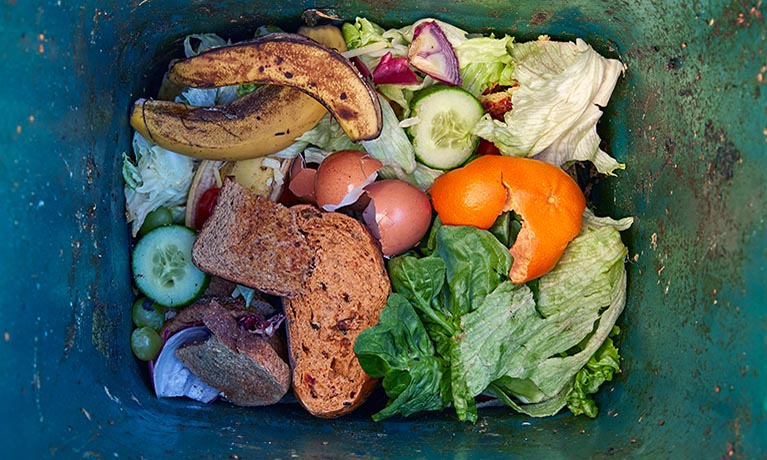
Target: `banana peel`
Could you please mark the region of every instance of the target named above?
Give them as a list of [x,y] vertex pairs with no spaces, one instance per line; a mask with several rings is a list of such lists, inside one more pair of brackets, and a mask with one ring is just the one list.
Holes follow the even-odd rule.
[[201,88],[211,88],[221,86],[250,83],[285,85],[301,90],[318,100],[332,113],[352,141],[371,140],[380,134],[382,118],[379,102],[375,92],[366,82],[352,63],[341,54],[302,35],[287,33],[276,33],[263,36],[248,42],[209,49],[199,55],[175,62],[169,70],[169,80],[183,85]]
[[314,127],[329,110],[352,140],[372,139],[380,134],[382,119],[380,105],[375,92],[360,75],[354,66],[333,48],[345,48],[340,32],[331,26],[313,35],[324,44],[298,34],[279,33],[266,35],[247,42],[210,49],[196,56],[173,63],[168,72],[168,78],[176,84],[204,88],[247,83],[260,83],[266,85],[228,105],[209,107],[192,107],[174,102],[140,99],[135,103],[131,117],[131,125],[140,133],[166,149],[199,158],[217,160],[239,160],[264,156],[287,147],[304,132]]
[[130,122],[132,127],[143,136],[168,150],[201,159],[216,160],[240,160],[264,156],[286,148],[304,132],[315,127],[327,112],[321,104],[299,91],[284,86],[266,85],[228,104],[209,107],[196,107],[170,101],[140,99],[135,102]]

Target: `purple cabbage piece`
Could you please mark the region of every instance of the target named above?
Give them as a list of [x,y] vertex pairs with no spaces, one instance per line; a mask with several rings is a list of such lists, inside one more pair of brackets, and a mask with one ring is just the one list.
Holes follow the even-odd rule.
[[186,344],[203,342],[211,336],[211,331],[205,326],[194,326],[179,331],[168,338],[163,347],[158,357],[151,367],[154,390],[158,398],[167,397],[187,397],[205,403],[209,403],[217,399],[220,391],[208,385],[201,380],[186,367],[182,361],[178,359],[175,352],[180,347]]
[[278,329],[285,318],[284,313],[279,313],[267,319],[265,319],[254,314],[247,314],[238,318],[238,324],[241,330],[267,337],[273,335]]

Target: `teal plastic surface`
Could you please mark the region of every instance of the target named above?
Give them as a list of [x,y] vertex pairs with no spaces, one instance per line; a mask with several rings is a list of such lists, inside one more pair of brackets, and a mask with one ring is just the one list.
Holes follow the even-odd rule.
[[545,32],[556,39],[584,38],[602,53],[622,59],[628,66],[599,128],[607,149],[628,168],[599,183],[593,200],[600,213],[637,218],[625,239],[629,247],[629,296],[621,324],[622,373],[599,394],[600,416],[595,420],[563,414],[547,419],[533,419],[501,409],[483,410],[476,425],[458,423],[447,415],[429,414],[375,424],[362,413],[331,421],[313,419],[296,405],[246,410],[220,404],[201,406],[190,402],[155,399],[129,349],[131,299],[127,227],[123,218],[121,155],[130,149],[129,104],[156,91],[161,71],[187,33],[211,31],[242,38],[260,24],[296,25],[302,10],[328,3],[301,2],[137,0],[5,1],[0,4],[0,99],[4,107],[0,114],[0,308],[0,458],[197,459],[375,459],[606,458],[767,459],[767,242],[764,212],[767,205],[767,56],[765,6],[760,1],[501,1],[337,2],[334,13],[349,20],[361,14],[385,25],[401,25],[425,16],[439,17],[471,31],[509,33],[525,41]]

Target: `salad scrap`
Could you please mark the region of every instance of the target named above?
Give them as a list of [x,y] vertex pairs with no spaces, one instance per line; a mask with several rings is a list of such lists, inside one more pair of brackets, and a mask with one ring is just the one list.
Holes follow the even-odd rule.
[[[222,111],[246,97],[261,98],[288,116],[265,118],[264,123],[294,136],[288,141],[262,138],[264,131],[235,128],[248,137],[234,156],[173,151],[180,141],[166,128],[149,129],[134,115],[133,156],[124,155],[123,170],[127,220],[141,250],[133,256],[142,268],[135,281],[142,296],[134,306],[134,355],[155,366],[162,349],[163,375],[172,382],[154,380],[158,396],[185,395],[206,402],[216,400],[218,392],[193,375],[174,354],[184,341],[156,335],[180,308],[207,294],[219,280],[195,271],[190,257],[192,238],[209,216],[224,177],[229,176],[253,192],[285,204],[306,203],[359,218],[383,247],[392,291],[376,325],[360,332],[353,346],[359,364],[368,375],[379,379],[389,403],[372,417],[376,420],[453,408],[459,420],[477,421],[480,396],[533,417],[547,417],[565,409],[594,418],[598,412],[593,395],[620,370],[616,323],[626,302],[626,247],[619,234],[631,226],[632,218],[595,217],[577,183],[565,171],[575,162],[589,162],[599,174],[614,175],[625,166],[601,149],[596,126],[625,67],[620,61],[601,56],[583,40],[561,42],[545,37],[519,44],[510,36],[476,36],[441,20],[425,18],[405,27],[386,29],[363,17],[338,28],[328,27],[312,37],[327,46],[342,40],[335,48],[358,72],[359,83],[370,87],[380,114],[377,138],[349,137],[336,111],[285,103],[298,97],[267,83],[285,84],[301,66],[278,78],[217,81],[215,85],[177,86],[166,78],[160,93],[167,107],[185,106],[158,114],[157,124],[200,109]],[[186,57],[221,54],[244,65],[231,43],[212,33],[188,36],[184,43]],[[259,43],[279,50],[276,37],[292,44],[304,42],[271,27],[259,29]],[[264,300],[252,287],[223,283],[231,297],[248,304]],[[242,117],[252,120],[261,115],[251,104]],[[187,333],[203,339],[211,334],[202,328]],[[199,120],[214,135],[222,126]],[[189,59],[188,67],[204,73],[206,68]],[[155,110],[143,100],[133,111]],[[326,51],[310,52],[310,62]],[[299,116],[311,110],[313,119]]]

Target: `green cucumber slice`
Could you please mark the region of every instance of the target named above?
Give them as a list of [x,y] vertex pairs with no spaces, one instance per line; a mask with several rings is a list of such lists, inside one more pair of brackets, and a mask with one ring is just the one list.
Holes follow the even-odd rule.
[[135,284],[144,295],[161,305],[168,307],[178,307],[186,305],[200,297],[207,287],[210,277],[195,266],[192,261],[192,247],[196,237],[196,232],[182,225],[169,225],[156,228],[148,233],[137,242],[132,254],[132,267]]
[[416,157],[422,163],[433,168],[445,170],[457,167],[464,163],[476,149],[479,138],[472,134],[472,129],[485,112],[479,100],[466,90],[456,86],[436,85],[422,91],[414,97],[411,107],[411,116],[417,117],[419,121],[410,127],[408,132],[412,139]]

